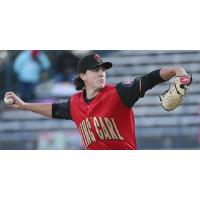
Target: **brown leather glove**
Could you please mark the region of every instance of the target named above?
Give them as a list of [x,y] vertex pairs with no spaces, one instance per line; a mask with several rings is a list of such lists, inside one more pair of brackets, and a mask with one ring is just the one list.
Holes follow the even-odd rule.
[[182,103],[185,96],[186,96],[187,90],[192,81],[192,75],[186,75],[182,76],[176,76],[175,80],[173,82],[170,86],[169,89],[162,94],[161,93],[160,97],[161,104],[165,110],[170,111],[174,110],[176,108]]

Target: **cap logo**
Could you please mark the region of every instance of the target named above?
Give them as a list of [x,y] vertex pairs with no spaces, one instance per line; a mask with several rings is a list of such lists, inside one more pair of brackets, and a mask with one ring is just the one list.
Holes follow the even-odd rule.
[[94,54],[94,58],[97,62],[101,62],[102,61],[101,57],[97,54]]

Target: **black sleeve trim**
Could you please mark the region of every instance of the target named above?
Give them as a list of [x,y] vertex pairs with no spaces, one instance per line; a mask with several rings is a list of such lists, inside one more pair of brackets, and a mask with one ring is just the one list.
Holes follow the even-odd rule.
[[117,84],[116,87],[118,93],[124,105],[130,108],[134,106],[134,105],[138,100],[140,98],[144,97],[146,91],[152,88],[156,85],[165,81],[165,80],[162,79],[160,75],[160,69],[153,71],[152,72],[141,77],[139,77],[135,79],[132,81],[125,81]]
[[150,89],[151,89],[158,84],[167,81],[163,79],[162,79],[160,75],[160,69],[153,71],[152,72],[141,77],[141,81],[142,89],[143,97],[145,93],[145,92]]
[[68,101],[59,103],[53,103],[52,106],[52,118],[62,119],[71,120],[72,120],[70,112],[70,98]]

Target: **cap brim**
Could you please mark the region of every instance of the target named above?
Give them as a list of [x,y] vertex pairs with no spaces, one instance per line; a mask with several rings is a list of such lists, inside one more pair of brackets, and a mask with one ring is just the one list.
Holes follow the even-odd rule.
[[112,67],[112,63],[110,62],[102,62],[104,63],[99,63],[99,64],[94,66],[91,68],[89,69],[93,69],[98,68],[98,67],[103,65],[104,66],[106,70]]
[[107,69],[111,68],[112,67],[112,63],[110,62],[105,62],[101,64]]

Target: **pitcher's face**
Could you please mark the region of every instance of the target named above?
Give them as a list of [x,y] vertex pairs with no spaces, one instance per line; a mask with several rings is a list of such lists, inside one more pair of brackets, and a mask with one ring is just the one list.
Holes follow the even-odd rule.
[[91,70],[87,70],[85,74],[82,74],[82,79],[84,80],[86,87],[87,89],[87,87],[95,89],[103,89],[105,87],[106,81],[106,77],[105,68],[102,66],[98,66],[100,67]]

